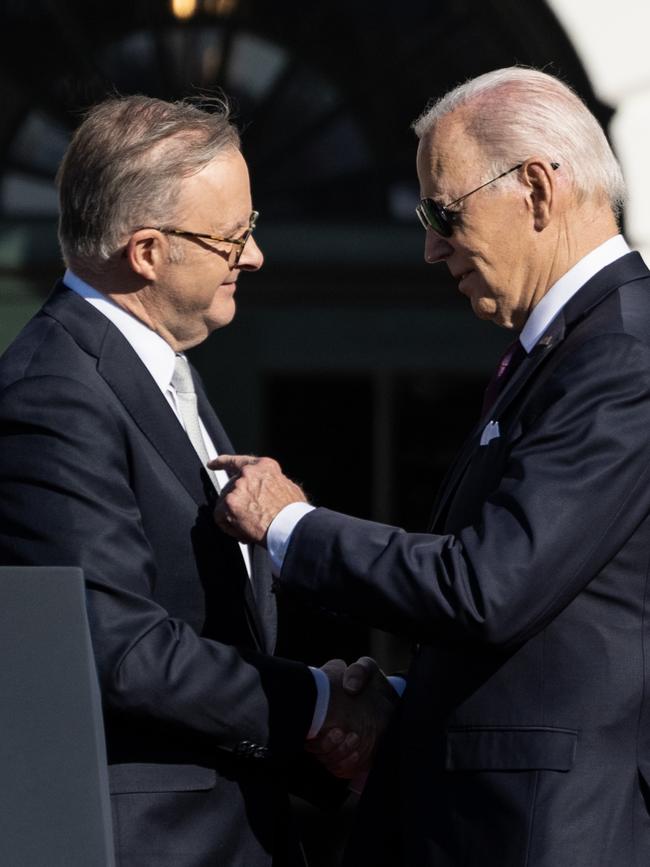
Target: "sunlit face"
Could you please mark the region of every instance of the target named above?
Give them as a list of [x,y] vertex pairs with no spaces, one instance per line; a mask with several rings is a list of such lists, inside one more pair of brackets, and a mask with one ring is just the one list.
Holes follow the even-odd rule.
[[[474,194],[458,205],[458,220],[451,237],[443,238],[430,229],[426,231],[425,258],[427,262],[444,261],[458,284],[459,291],[468,297],[476,315],[506,327],[520,328],[539,299],[540,286],[538,250],[527,190],[524,186],[497,182]],[[417,156],[417,166],[421,196],[432,198],[444,205],[462,196],[486,180],[484,162],[477,143],[467,135],[459,116],[449,115],[441,120],[431,132],[420,141]]]
[[[237,246],[218,241],[163,235],[168,256],[158,265],[155,282],[147,293],[146,303],[154,328],[176,348],[188,348],[201,342],[214,330],[231,323],[236,311],[235,294],[241,270],[258,270],[263,262],[263,256],[253,236],[249,238],[236,265],[235,260]],[[231,238],[241,237],[248,227],[252,206],[249,177],[245,161],[238,151],[230,150],[210,163],[198,173],[183,180],[173,224],[175,228]]]

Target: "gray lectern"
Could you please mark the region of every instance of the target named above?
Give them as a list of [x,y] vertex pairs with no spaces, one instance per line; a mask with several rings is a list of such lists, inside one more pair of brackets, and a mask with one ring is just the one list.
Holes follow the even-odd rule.
[[86,617],[82,570],[75,568],[0,567],[0,862],[3,867],[114,867],[106,763],[100,700]]

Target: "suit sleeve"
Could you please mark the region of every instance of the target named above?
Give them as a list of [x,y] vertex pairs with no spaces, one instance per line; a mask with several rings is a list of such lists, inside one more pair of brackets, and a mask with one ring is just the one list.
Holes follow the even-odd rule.
[[13,565],[73,565],[82,567],[86,578],[89,619],[104,703],[107,710],[157,722],[211,738],[215,746],[231,751],[244,741],[284,755],[301,750],[312,717],[316,694],[313,676],[306,666],[201,638],[186,622],[172,617],[154,600],[156,565],[129,480],[133,469],[122,423],[93,390],[71,378],[44,376],[23,379],[2,391],[0,403],[0,562]]
[[349,615],[389,631],[405,634],[418,641],[471,640],[501,647],[522,642],[549,623],[615,557],[650,510],[650,354],[646,346],[625,334],[595,336],[567,355],[530,402],[515,431],[510,432],[503,472],[476,512],[476,519],[452,535],[417,534],[319,509],[304,517],[294,530],[279,582],[329,611]]

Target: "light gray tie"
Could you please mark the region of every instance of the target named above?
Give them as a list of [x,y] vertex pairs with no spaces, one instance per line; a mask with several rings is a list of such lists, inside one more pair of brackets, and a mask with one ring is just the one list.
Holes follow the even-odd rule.
[[[199,457],[204,467],[210,459],[200,430],[197,399],[192,376],[188,361],[184,356],[176,355],[174,370],[171,383],[176,392],[177,404],[186,432],[191,443]],[[219,493],[220,487],[215,472],[205,470]]]

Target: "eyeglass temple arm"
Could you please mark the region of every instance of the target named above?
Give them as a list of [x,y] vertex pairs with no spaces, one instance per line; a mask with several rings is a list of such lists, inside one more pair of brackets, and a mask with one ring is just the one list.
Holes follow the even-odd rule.
[[[525,164],[522,162],[505,171],[466,194],[451,202],[444,206],[446,209],[460,202],[469,196],[478,191],[511,173],[521,168]],[[560,164],[556,162],[551,162],[550,164],[553,171],[557,170],[559,168]]]
[[518,169],[523,165],[523,163],[519,163],[495,177],[482,184],[478,187],[468,193],[449,203],[444,207],[447,208],[458,203],[476,192],[493,183],[505,176]]

